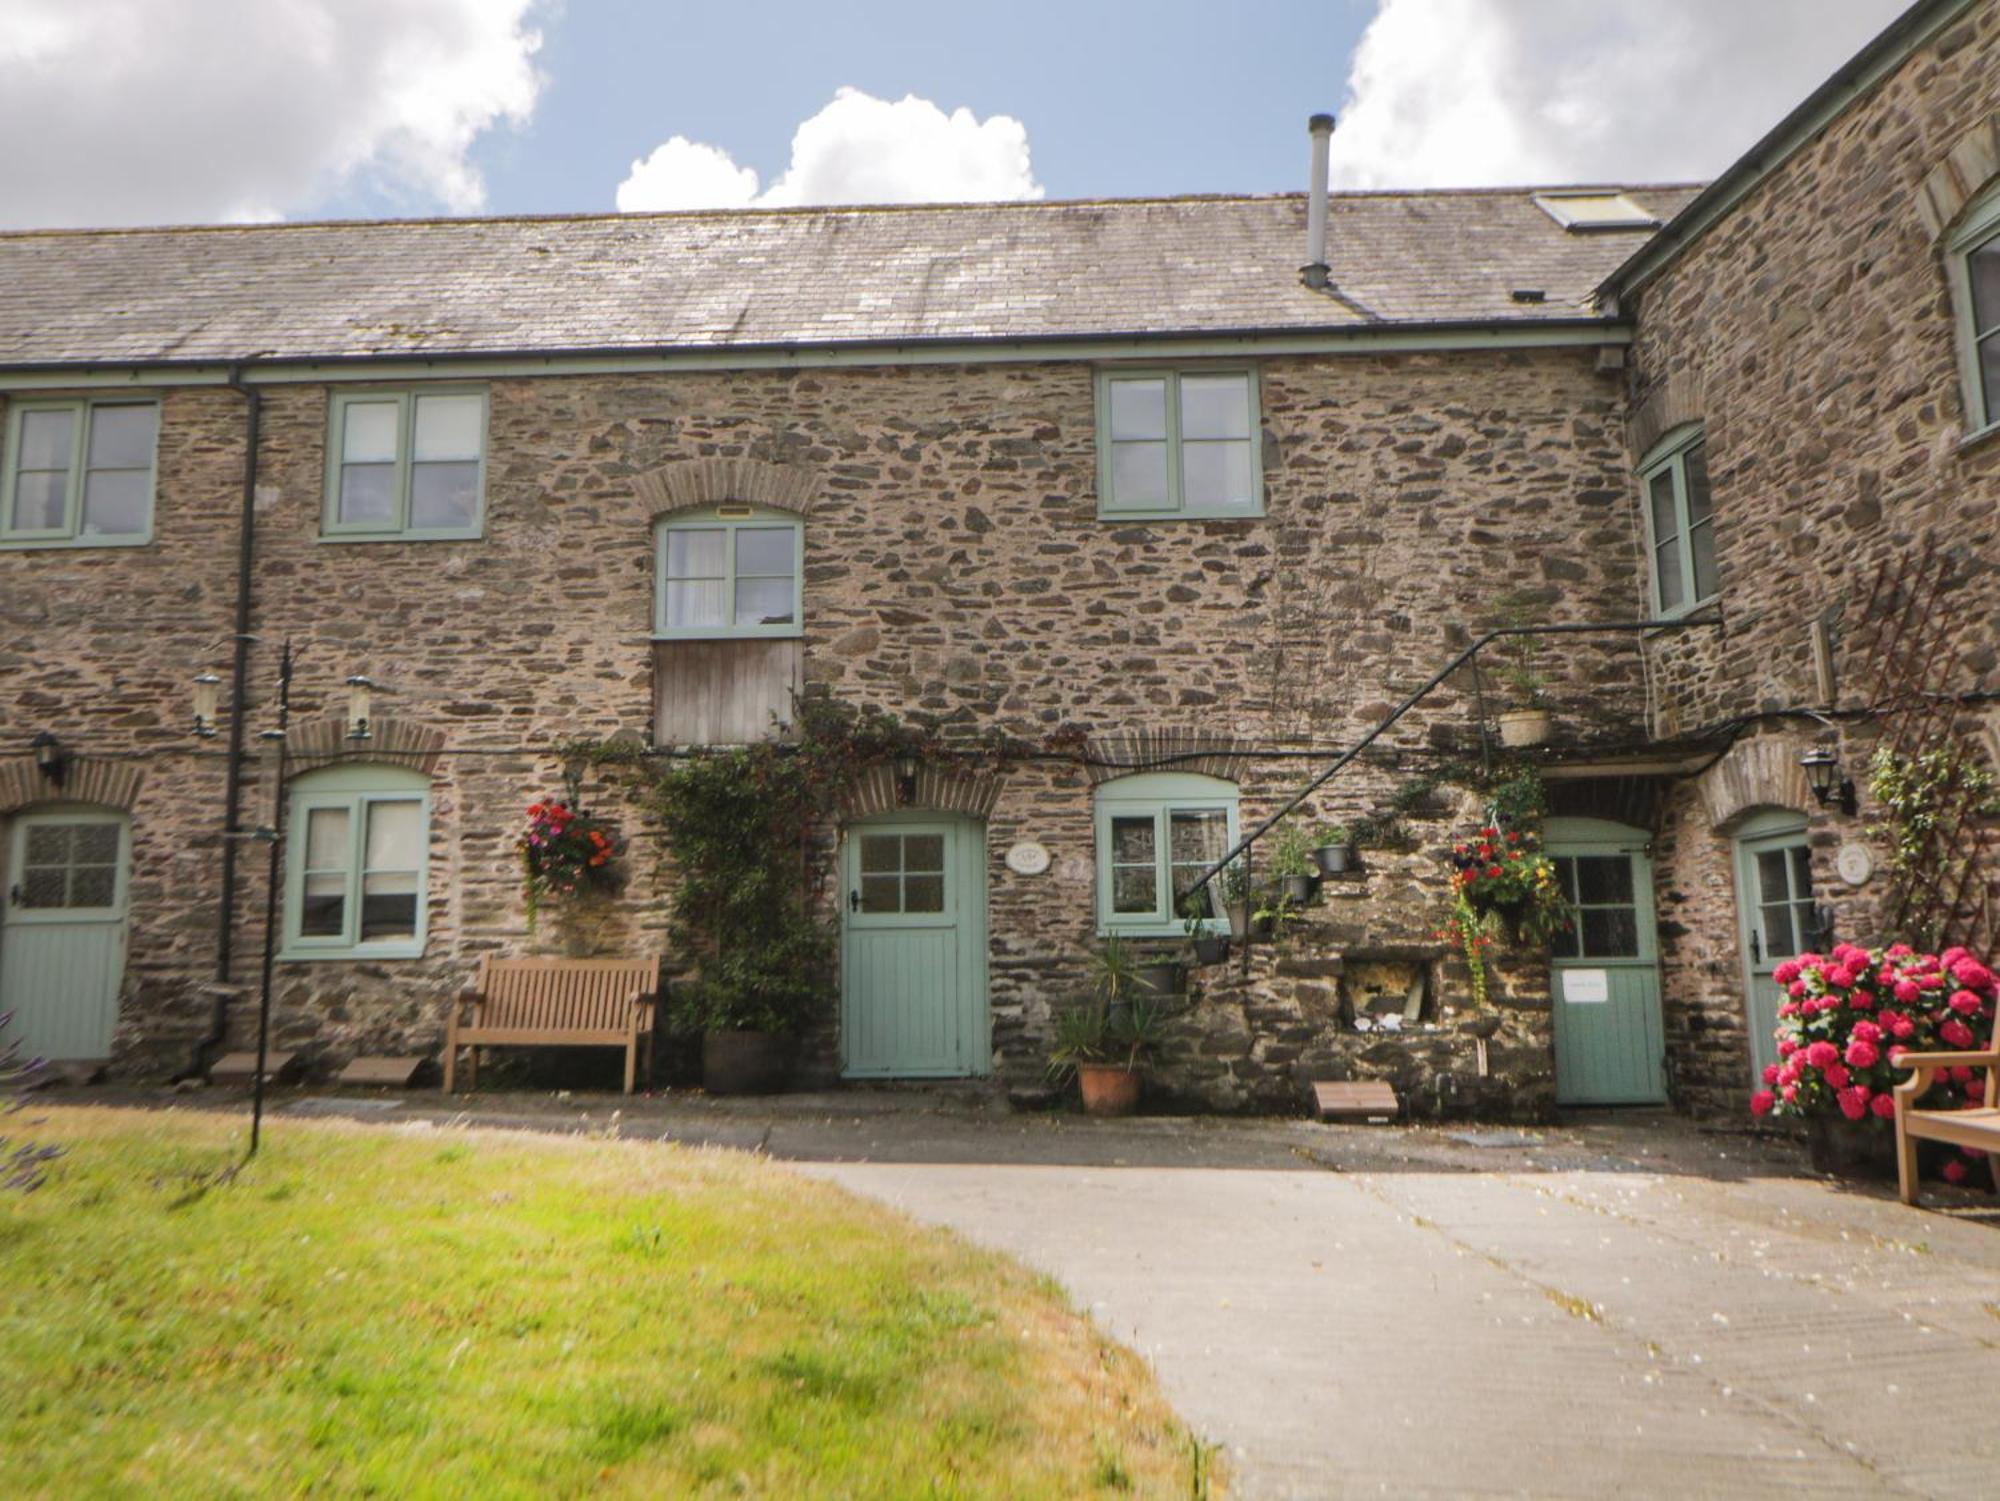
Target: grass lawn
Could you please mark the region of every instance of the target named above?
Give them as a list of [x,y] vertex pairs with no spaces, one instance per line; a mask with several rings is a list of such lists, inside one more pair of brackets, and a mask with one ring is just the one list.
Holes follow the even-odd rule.
[[29,1196],[0,1195],[0,1451],[8,1496],[195,1495],[961,1497],[1191,1496],[1197,1455],[1140,1363],[1074,1314],[1054,1285],[1003,1259],[742,1154],[498,1132],[414,1131],[279,1119],[257,1161],[228,1182],[217,1179],[241,1153],[245,1122],[203,1113],[60,1109],[5,1121],[8,1132],[68,1144],[47,1185]]

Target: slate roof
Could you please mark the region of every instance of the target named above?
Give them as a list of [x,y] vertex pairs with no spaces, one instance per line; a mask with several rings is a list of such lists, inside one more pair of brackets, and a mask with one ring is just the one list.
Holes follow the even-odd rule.
[[[1590,293],[1639,246],[1644,232],[1568,234],[1517,189],[1334,195],[1329,218],[1333,296],[1303,288],[1305,195],[333,223],[0,234],[0,366],[726,348],[1331,329],[1449,323],[1527,324],[1591,317]],[[1625,189],[1664,220],[1694,195],[1691,187]],[[1542,302],[1515,301],[1514,289],[1542,290]]]

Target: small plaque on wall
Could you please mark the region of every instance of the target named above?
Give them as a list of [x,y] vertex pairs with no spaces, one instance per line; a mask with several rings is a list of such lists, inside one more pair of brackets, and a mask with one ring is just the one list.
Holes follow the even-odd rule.
[[1561,971],[1563,998],[1567,1004],[1603,1004],[1609,1001],[1608,971],[1601,969],[1573,969]]
[[1843,881],[1851,886],[1861,886],[1871,878],[1873,866],[1872,856],[1866,847],[1857,843],[1847,843],[1838,850],[1835,863],[1837,872]]
[[1029,876],[1040,875],[1049,869],[1051,862],[1050,852],[1044,845],[1033,841],[1022,841],[1011,846],[1004,857],[1007,867],[1015,873]]

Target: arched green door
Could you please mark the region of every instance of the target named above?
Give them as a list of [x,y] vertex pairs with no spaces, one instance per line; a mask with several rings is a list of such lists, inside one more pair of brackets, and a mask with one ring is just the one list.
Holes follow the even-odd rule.
[[1545,826],[1545,847],[1555,864],[1565,894],[1576,910],[1576,924],[1552,943],[1552,982],[1558,1103],[1572,1105],[1662,1104],[1665,1100],[1664,1047],[1649,837],[1641,830],[1594,819],[1551,818]]
[[1787,810],[1770,810],[1754,815],[1736,831],[1738,900],[1742,949],[1745,963],[1746,1005],[1754,1086],[1760,1084],[1764,1067],[1777,1061],[1775,1029],[1782,993],[1772,974],[1779,962],[1815,946],[1817,918],[1805,817]]
[[122,813],[80,804],[28,810],[13,819],[7,846],[7,891],[0,909],[0,1012],[13,1012],[13,1021],[0,1043],[20,1043],[21,1057],[65,1061],[97,1061],[109,1058],[127,947],[128,822]]

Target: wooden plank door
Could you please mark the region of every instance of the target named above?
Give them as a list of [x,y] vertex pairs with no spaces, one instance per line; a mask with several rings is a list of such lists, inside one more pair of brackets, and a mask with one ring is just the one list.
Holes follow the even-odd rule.
[[846,832],[843,851],[842,1046],[845,1074],[850,1077],[953,1077],[985,1072],[990,1059],[985,984],[985,881],[983,828],[974,822],[933,817],[873,819]]
[[1805,819],[1797,814],[1773,813],[1756,815],[1737,835],[1738,904],[1745,966],[1746,1008],[1752,1063],[1752,1088],[1760,1087],[1764,1068],[1777,1061],[1774,1033],[1783,992],[1771,975],[1778,964],[1815,946],[1817,920]]
[[1577,916],[1573,928],[1552,943],[1552,972],[1558,1103],[1572,1105],[1643,1105],[1665,1103],[1664,1043],[1651,861],[1645,832],[1597,819],[1549,819],[1544,843]]
[[71,807],[25,812],[14,819],[8,843],[6,899],[0,906],[0,1010],[15,1014],[0,1042],[20,1042],[22,1058],[40,1057],[55,1061],[100,1060],[109,1058],[126,955],[130,833],[124,816],[105,810]]

